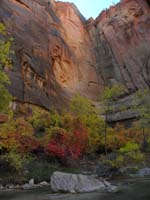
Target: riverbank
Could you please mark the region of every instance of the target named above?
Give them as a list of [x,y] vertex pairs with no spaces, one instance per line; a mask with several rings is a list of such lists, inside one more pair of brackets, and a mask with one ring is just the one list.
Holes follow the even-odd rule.
[[[77,163],[73,163],[75,164],[71,166],[65,166],[57,162],[51,163],[53,162],[48,162],[42,159],[38,160],[33,160],[28,163],[28,165],[24,166],[24,170],[19,174],[18,174],[14,171],[8,170],[7,168],[3,168],[0,172],[0,189],[20,189],[36,187],[40,187],[45,183],[47,186],[50,182],[50,178],[52,174],[56,171],[59,171],[67,173],[80,174],[95,174],[96,168],[96,162],[92,161],[79,161],[77,166]],[[34,181],[34,185],[33,187],[33,183]]]
[[[129,167],[125,169],[121,169],[124,170],[121,176],[118,172],[118,176],[107,177],[103,179],[96,174],[93,174],[89,171],[82,171],[81,168],[79,173],[79,170],[80,169],[68,168],[61,168],[61,170],[66,173],[62,173],[68,176],[72,170],[73,173],[74,171],[74,176],[77,175],[77,176],[80,174],[82,177],[83,175],[86,177],[90,176],[93,178],[95,177],[96,179],[101,181],[105,183],[105,180],[109,180],[109,182],[115,183],[119,181],[123,181],[127,183],[125,184],[133,184],[134,182],[148,180],[150,179],[150,168],[144,168],[139,170],[135,173],[134,167],[130,168]],[[50,175],[44,180],[43,178],[43,181],[39,182],[33,178],[25,182],[16,183],[16,182],[15,178],[14,181],[6,184],[7,183],[3,184],[1,180],[0,187],[0,191],[4,191],[21,190],[29,190],[39,188],[47,187],[51,188],[51,184],[50,181],[52,176],[51,175],[52,171],[50,172],[51,171],[47,172]],[[88,174],[91,173],[91,175]],[[5,182],[5,180],[2,181]],[[40,178],[42,178],[41,176]],[[54,171],[54,168],[53,169]],[[64,183],[64,180],[63,181]],[[52,192],[52,189],[51,190]]]
[[0,191],[0,199],[5,200],[20,200],[24,199],[33,200],[61,200],[77,200],[75,199],[82,200],[99,200],[99,199],[103,200],[107,199],[108,200],[149,200],[150,198],[150,194],[149,190],[150,186],[150,179],[138,179],[130,178],[132,179],[120,180],[115,181],[112,183],[115,183],[120,189],[118,193],[104,193],[96,192],[92,193],[76,194],[68,194],[52,193],[49,187],[36,188],[28,190],[16,190],[4,191]]
[[96,158],[89,160],[90,159],[79,160],[76,162],[72,163],[72,165],[65,166],[58,162],[49,162],[43,159],[33,159],[27,163],[29,164],[24,166],[23,171],[19,174],[6,168],[2,168],[2,170],[0,170],[0,190],[23,189],[28,189],[39,188],[45,186],[50,186],[50,179],[52,175],[55,171],[59,171],[67,173],[77,174],[90,175],[95,175],[99,177],[103,177],[105,179],[109,181],[122,179],[136,178],[140,177],[141,178],[145,176],[149,176],[150,174],[150,168],[145,168],[145,166],[149,166],[149,162],[139,163],[133,163],[129,165],[129,164],[120,168],[113,168],[109,165],[104,162],[101,162],[104,160],[98,160],[98,158]]

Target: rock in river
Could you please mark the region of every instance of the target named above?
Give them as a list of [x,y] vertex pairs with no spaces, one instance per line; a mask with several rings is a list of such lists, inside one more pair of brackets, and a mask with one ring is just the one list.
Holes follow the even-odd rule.
[[144,169],[139,170],[138,175],[142,177],[146,176],[150,176],[150,168],[142,168]]
[[59,172],[54,172],[51,178],[51,187],[54,192],[60,192],[60,191],[73,193],[78,192],[87,192],[100,191],[105,192],[103,191],[111,192],[115,192],[117,191],[117,187],[112,185],[108,182],[101,178],[98,178],[94,176],[90,175],[72,174],[65,173]]

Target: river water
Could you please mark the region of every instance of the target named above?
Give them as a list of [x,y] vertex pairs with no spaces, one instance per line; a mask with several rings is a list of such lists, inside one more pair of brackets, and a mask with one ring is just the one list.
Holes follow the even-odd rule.
[[118,186],[120,188],[119,192],[115,193],[106,193],[108,194],[102,193],[96,192],[96,193],[76,194],[53,194],[50,192],[50,188],[43,188],[26,191],[14,191],[0,192],[0,200],[150,200],[150,180],[125,180],[127,181],[115,182]]

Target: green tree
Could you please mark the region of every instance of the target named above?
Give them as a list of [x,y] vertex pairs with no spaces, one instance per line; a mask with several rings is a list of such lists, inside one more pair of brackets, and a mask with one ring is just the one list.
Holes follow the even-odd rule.
[[95,112],[95,110],[93,106],[92,107],[92,102],[90,100],[83,96],[79,95],[75,95],[72,99],[71,101],[70,108],[71,112],[77,116],[78,117],[83,117],[83,118]]
[[10,83],[9,79],[7,75],[4,71],[4,67],[6,66],[9,67],[11,62],[10,56],[13,52],[10,50],[12,38],[7,39],[7,36],[5,27],[1,22],[0,25],[0,112],[4,111],[8,106],[10,101],[12,100],[12,96],[9,93],[6,87],[8,83],[9,85]]
[[[139,162],[143,160],[143,154],[141,153],[139,144],[132,142],[128,142],[124,147],[120,148],[119,153],[123,155],[121,156],[124,156],[124,159],[126,162],[127,163],[130,161]],[[125,160],[126,157],[127,160]]]
[[144,160],[144,156],[141,152],[140,150],[140,146],[136,143],[132,142],[129,142],[127,143],[116,152],[117,153],[115,157],[113,159],[105,160],[105,162],[111,166],[113,168],[118,169],[125,166],[129,164],[136,163],[138,163]]
[[108,121],[108,117],[109,113],[112,113],[115,109],[114,110],[114,105],[119,96],[121,96],[124,92],[124,87],[120,84],[116,84],[111,87],[108,87],[104,88],[103,94],[102,96],[102,100],[103,110],[104,108],[103,112],[105,116],[105,126],[104,130],[105,144],[105,153],[107,156],[107,131],[108,127],[107,123]]

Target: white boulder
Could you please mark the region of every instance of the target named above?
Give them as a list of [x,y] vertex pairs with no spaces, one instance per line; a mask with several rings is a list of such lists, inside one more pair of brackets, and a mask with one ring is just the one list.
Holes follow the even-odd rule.
[[138,175],[142,177],[146,176],[150,176],[150,168],[142,168],[144,169],[139,170]]
[[29,184],[30,186],[34,186],[34,179],[30,179],[29,182]]
[[59,172],[54,172],[51,178],[51,187],[54,192],[61,192],[59,191],[74,193],[79,192],[89,192],[98,191],[105,192],[103,191],[111,192],[115,192],[117,191],[117,187],[115,186],[113,186],[108,182],[101,178],[98,178],[94,176],[88,175],[75,174],[71,174]]

